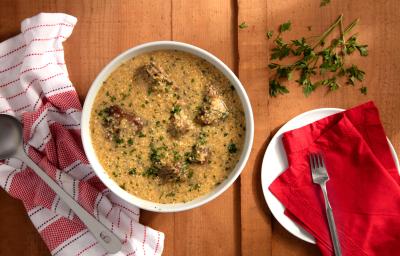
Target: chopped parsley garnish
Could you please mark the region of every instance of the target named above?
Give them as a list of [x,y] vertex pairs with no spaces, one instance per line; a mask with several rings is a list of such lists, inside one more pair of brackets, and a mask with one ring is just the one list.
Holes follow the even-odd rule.
[[200,184],[196,183],[194,184],[190,184],[189,192],[196,190],[200,190]]
[[136,175],[137,173],[136,169],[135,168],[131,168],[128,170],[128,174],[131,175]]
[[147,177],[154,177],[158,175],[158,172],[159,170],[153,167],[150,167],[146,169],[142,174],[142,176]]
[[156,148],[152,143],[150,146],[150,159],[152,163],[155,163],[160,162],[161,159],[164,158],[164,154],[162,153],[161,152],[161,148]]
[[116,135],[114,135],[113,139],[115,142],[115,143],[119,145],[120,144],[124,143],[124,140]]
[[207,143],[207,136],[208,136],[205,132],[201,131],[203,132],[200,132],[198,140],[199,144],[203,145]]
[[181,110],[181,106],[176,104],[175,104],[172,109],[171,112],[172,114],[176,114],[180,112]]
[[147,136],[141,131],[138,133],[138,135],[140,138],[145,137]]
[[172,192],[172,191],[168,193],[164,196],[167,197],[174,197],[175,196],[175,192]]
[[133,139],[131,138],[130,137],[127,141],[128,145],[133,145]]
[[232,154],[237,152],[237,147],[235,143],[230,143],[228,146],[228,152]]
[[193,170],[189,170],[188,172],[188,176],[187,174],[188,179],[191,179],[192,178],[194,174]]
[[129,95],[124,93],[121,93],[121,99],[122,101],[126,99]]
[[174,156],[174,160],[175,162],[179,161],[182,157],[178,151],[174,150],[172,151]]

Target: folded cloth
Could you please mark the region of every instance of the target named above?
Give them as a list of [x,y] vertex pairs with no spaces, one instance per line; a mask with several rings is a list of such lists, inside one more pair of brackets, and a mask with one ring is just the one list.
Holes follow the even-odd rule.
[[269,189],[283,204],[286,208],[286,215],[303,227],[313,235],[323,255],[334,255],[326,216],[323,196],[319,185],[313,183],[308,158],[310,152],[319,152],[323,154],[330,179],[327,184],[328,195],[333,211],[343,256],[374,255],[384,256],[397,254],[400,243],[400,197],[399,174],[394,161],[382,126],[379,117],[378,110],[371,101],[343,112],[322,119],[306,126],[285,133],[282,138],[288,161],[289,167],[270,185]]
[[[0,44],[0,112],[15,116],[23,122],[23,135],[27,153],[36,162],[76,200],[92,214],[119,237],[123,243],[123,248],[117,255],[162,255],[164,234],[139,224],[139,209],[122,201],[107,189],[94,174],[82,149],[80,134],[81,107],[78,96],[69,78],[65,64],[62,42],[70,36],[77,18],[64,14],[43,13],[22,22],[22,33]],[[97,242],[83,224],[65,204],[25,164],[12,158],[0,163],[0,186],[12,196],[22,200],[30,218],[48,247],[52,255],[107,255],[106,251]]]

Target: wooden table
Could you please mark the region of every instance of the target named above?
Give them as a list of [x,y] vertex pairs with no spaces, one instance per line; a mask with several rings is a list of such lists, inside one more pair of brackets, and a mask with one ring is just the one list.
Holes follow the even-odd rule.
[[[243,255],[247,256],[270,255],[278,256],[303,255],[319,255],[317,248],[294,237],[282,228],[271,215],[262,195],[260,180],[260,166],[265,149],[271,137],[281,125],[297,114],[317,107],[336,107],[347,108],[370,99],[374,100],[380,110],[383,124],[396,149],[400,150],[400,120],[398,112],[400,108],[400,92],[399,88],[400,74],[400,54],[398,47],[400,40],[400,2],[396,0],[377,1],[373,0],[332,0],[330,6],[319,8],[319,0],[218,0],[187,1],[181,0],[83,1],[73,0],[53,1],[49,0],[31,1],[0,0],[0,42],[19,33],[20,21],[41,12],[64,12],[78,17],[78,23],[72,35],[65,44],[66,61],[71,78],[83,102],[90,84],[102,67],[120,52],[141,43],[157,40],[175,40],[190,43],[206,49],[221,59],[238,74],[250,97],[255,117],[255,140],[251,156],[244,172],[234,185],[217,199],[198,209],[176,214],[159,214],[142,211],[141,222],[166,233],[164,255]],[[309,32],[306,26],[312,26],[312,31],[317,34],[323,31],[340,13],[344,14],[346,23],[360,16],[360,40],[369,44],[370,56],[365,60],[355,59],[366,72],[365,84],[369,86],[368,96],[363,96],[354,88],[342,88],[337,92],[328,94],[323,90],[319,90],[308,98],[304,98],[300,90],[293,84],[289,95],[277,98],[270,98],[267,93],[269,72],[267,68],[271,41],[266,40],[265,32],[276,28],[281,23],[291,19],[293,27],[290,37],[296,38]],[[21,203],[9,197],[5,192],[0,191],[0,255],[49,255],[47,249],[27,217]],[[238,29],[238,24],[244,21],[250,26],[245,29]]]

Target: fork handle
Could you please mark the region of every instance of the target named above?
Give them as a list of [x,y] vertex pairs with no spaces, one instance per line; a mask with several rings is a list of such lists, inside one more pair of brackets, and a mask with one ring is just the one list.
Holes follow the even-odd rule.
[[342,255],[339,241],[337,233],[332,209],[329,202],[327,193],[326,186],[325,184],[321,184],[321,189],[322,189],[325,201],[326,210],[327,218],[329,226],[330,233],[333,244],[335,255],[336,256],[340,256]]

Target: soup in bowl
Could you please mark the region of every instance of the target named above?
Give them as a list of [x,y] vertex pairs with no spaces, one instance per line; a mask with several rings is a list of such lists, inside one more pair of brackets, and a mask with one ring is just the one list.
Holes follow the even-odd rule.
[[166,212],[186,210],[199,206],[215,198],[229,187],[240,174],[248,158],[252,144],[254,127],[251,106],[244,89],[240,82],[230,69],[213,55],[199,48],[183,43],[166,41],[144,44],[124,52],[103,69],[91,86],[84,105],[82,120],[82,138],[86,154],[96,173],[109,189],[127,201],[146,210]]

